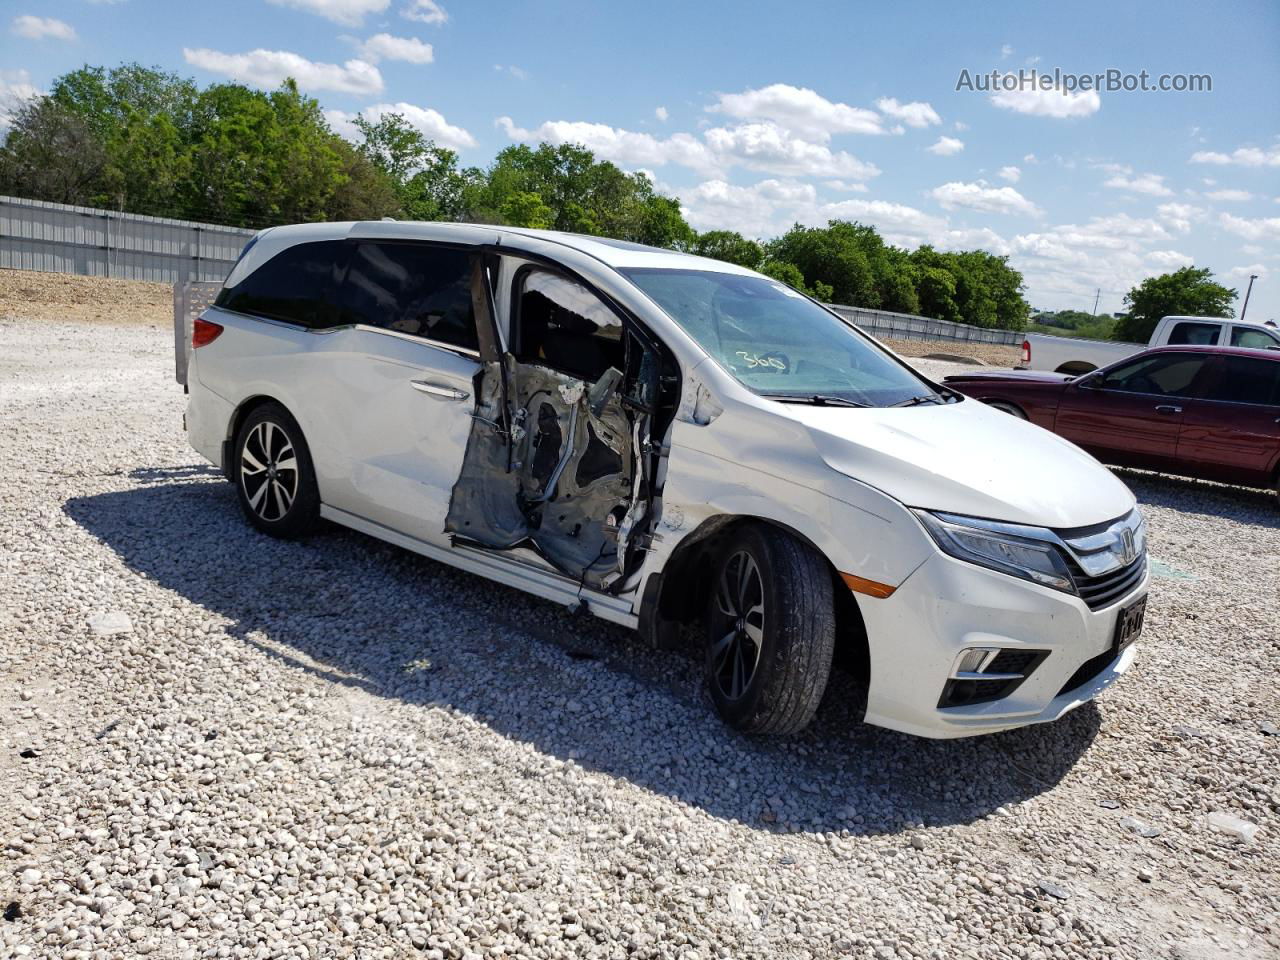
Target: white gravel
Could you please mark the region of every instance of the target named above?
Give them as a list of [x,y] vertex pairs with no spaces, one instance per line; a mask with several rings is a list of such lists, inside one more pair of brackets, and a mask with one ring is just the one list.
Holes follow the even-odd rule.
[[856,689],[839,675],[813,728],[793,740],[745,740],[719,725],[700,686],[695,658],[644,651],[629,634],[349,532],[331,529],[302,544],[275,543],[242,523],[231,489],[186,446],[165,328],[0,322],[0,957],[983,957],[1265,958],[1280,951],[1280,575],[1280,510],[1261,493],[1127,473],[1147,512],[1160,569],[1135,670],[1102,699],[1055,724],[974,740],[932,743],[855,724]]

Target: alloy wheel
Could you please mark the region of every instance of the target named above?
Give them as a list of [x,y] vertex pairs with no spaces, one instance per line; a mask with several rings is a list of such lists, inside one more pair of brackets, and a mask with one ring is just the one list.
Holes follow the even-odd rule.
[[240,480],[249,508],[262,520],[276,523],[287,514],[298,493],[299,479],[298,464],[292,441],[280,424],[266,419],[252,428],[241,449]]
[[725,565],[716,587],[715,603],[711,619],[711,674],[720,694],[730,701],[736,701],[744,696],[754,678],[761,657],[765,612],[763,579],[755,559],[744,550],[734,554]]

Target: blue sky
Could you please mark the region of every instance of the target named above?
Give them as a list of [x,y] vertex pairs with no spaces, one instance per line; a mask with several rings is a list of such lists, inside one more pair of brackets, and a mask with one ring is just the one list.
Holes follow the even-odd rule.
[[[466,4],[456,0],[236,0],[196,4],[150,0],[7,0],[0,44],[0,106],[84,63],[112,65],[132,59],[193,76],[202,83],[230,79],[270,88],[287,74],[320,100],[341,132],[356,113],[397,110],[471,164],[483,164],[512,141],[577,141],[630,170],[647,170],[663,190],[680,197],[691,222],[701,230],[725,226],[759,238],[837,216],[875,224],[892,242],[981,248],[1008,255],[1027,278],[1029,299],[1036,307],[1091,309],[1099,287],[1101,312],[1120,310],[1123,293],[1145,276],[1194,262],[1243,292],[1250,272],[1258,276],[1248,314],[1280,319],[1280,5],[1271,0],[1219,5],[1200,2],[1039,4],[898,2],[893,4],[704,2],[629,4],[567,0]],[[1069,73],[1209,74],[1212,92],[956,91],[959,76],[1056,69]]]

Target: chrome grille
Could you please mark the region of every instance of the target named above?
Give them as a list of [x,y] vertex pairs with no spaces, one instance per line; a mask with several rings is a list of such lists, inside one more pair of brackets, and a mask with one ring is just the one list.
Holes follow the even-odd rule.
[[1144,553],[1129,565],[1098,576],[1088,576],[1073,559],[1069,559],[1069,565],[1078,590],[1081,597],[1092,610],[1099,610],[1112,604],[1128,595],[1142,580],[1147,568],[1146,557]]

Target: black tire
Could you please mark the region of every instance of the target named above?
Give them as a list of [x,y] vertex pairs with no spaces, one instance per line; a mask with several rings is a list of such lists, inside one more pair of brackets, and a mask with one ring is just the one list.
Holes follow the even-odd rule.
[[284,407],[272,400],[251,411],[239,428],[232,451],[231,475],[241,507],[250,523],[259,530],[278,538],[291,539],[303,536],[313,530],[319,518],[319,497],[313,464],[300,427]]
[[1017,405],[1006,401],[992,400],[994,401],[987,401],[988,405],[995,409],[1020,419],[1025,420],[1029,419],[1026,413]]
[[[706,618],[706,678],[716,709],[727,724],[743,732],[755,734],[790,734],[800,731],[811,721],[825,692],[832,663],[836,631],[832,580],[824,559],[811,547],[769,525],[751,524],[733,530],[722,545],[714,571]],[[753,566],[760,586],[741,589],[743,572]],[[745,667],[755,657],[749,677],[734,673],[735,663]],[[762,607],[755,613],[757,596]]]

